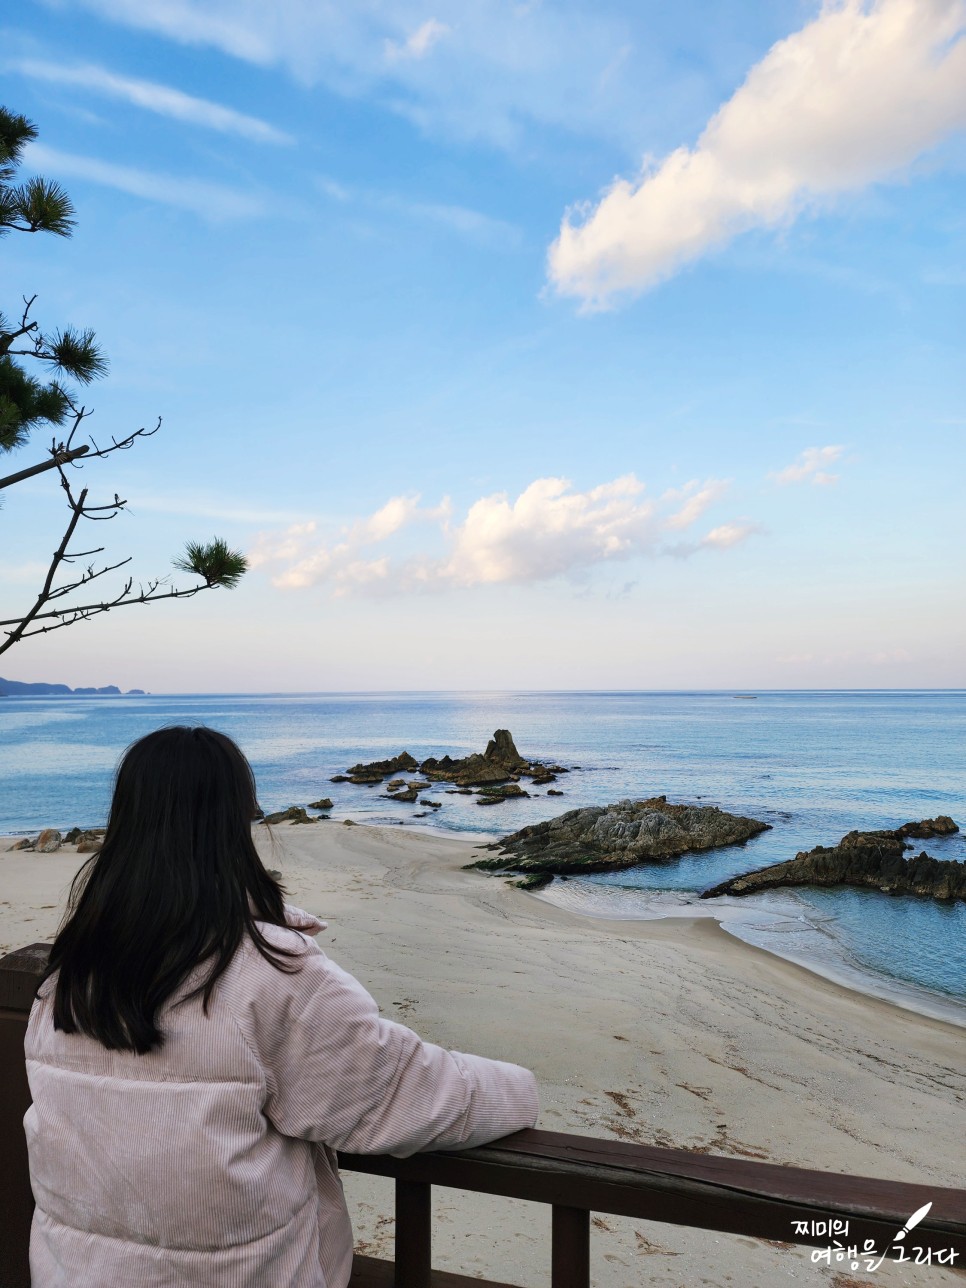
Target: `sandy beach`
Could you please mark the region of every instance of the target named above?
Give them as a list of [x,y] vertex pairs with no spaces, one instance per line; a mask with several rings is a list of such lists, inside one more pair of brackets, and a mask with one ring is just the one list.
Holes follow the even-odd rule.
[[[966,1036],[963,1029],[863,996],[734,939],[708,919],[679,918],[645,922],[592,920],[550,905],[489,876],[460,869],[475,856],[472,842],[403,828],[350,826],[333,822],[255,830],[267,865],[280,869],[290,900],[328,919],[319,945],[370,989],[385,1013],[442,1045],[522,1063],[534,1069],[541,1087],[540,1127],[927,1184],[966,1186],[963,1150]],[[779,1284],[963,1284],[962,1273],[885,1264],[874,1276],[811,1265],[808,1249],[611,1217],[596,1217],[592,1237],[593,1282],[603,1288],[706,1285],[763,1288]],[[549,1283],[549,1208],[438,1189],[434,1197],[434,1265],[528,1286]],[[9,851],[10,840],[0,840],[0,952],[53,937],[79,857],[69,847],[48,855]],[[392,1252],[392,1183],[346,1174],[359,1248],[379,1256]]]

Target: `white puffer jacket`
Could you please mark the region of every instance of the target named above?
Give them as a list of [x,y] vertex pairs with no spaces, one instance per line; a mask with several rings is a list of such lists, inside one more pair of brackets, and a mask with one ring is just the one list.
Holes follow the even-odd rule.
[[[270,943],[303,951],[298,972],[284,975],[263,959],[247,939],[216,986],[206,1017],[200,999],[167,1006],[162,1016],[163,1047],[144,1055],[107,1050],[94,1039],[53,1030],[53,979],[44,986],[31,1012],[25,1047],[33,1103],[25,1119],[35,1203],[30,1252],[32,1288],[187,1288],[346,1288],[351,1273],[352,1234],[333,1151],[408,1155],[430,1147],[447,1149],[480,1144],[535,1123],[538,1109],[534,1075],[519,1066],[443,1050],[381,1016],[368,993],[309,939],[323,924],[297,909],[286,910],[299,931],[259,924]],[[178,996],[197,984],[193,975]]]

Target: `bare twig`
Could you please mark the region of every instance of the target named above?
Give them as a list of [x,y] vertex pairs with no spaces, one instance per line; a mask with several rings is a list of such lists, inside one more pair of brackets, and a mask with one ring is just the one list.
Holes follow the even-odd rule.
[[88,494],[85,487],[76,503],[71,502],[71,516],[59,546],[54,553],[42,588],[33,606],[23,618],[1,623],[5,625],[14,625],[16,629],[7,633],[8,637],[6,642],[0,646],[1,653],[25,636],[28,626],[40,615],[40,611],[50,599],[54,580],[58,569],[66,554],[68,546],[79,521],[83,516],[84,503]]
[[[32,612],[23,619],[0,620],[0,627],[15,626],[15,630],[7,632],[8,639],[0,645],[0,655],[21,639],[51,631],[123,606],[151,603],[166,599],[191,597],[201,591],[214,588],[203,582],[193,587],[177,588],[160,593],[153,592],[161,582],[149,583],[148,590],[132,596],[133,583],[130,579],[119,594],[113,599],[96,603],[43,612]],[[55,619],[52,623],[28,631],[27,627],[41,620],[49,621]]]
[[140,428],[121,439],[112,438],[111,445],[102,448],[93,440],[74,449],[71,444],[82,420],[92,414],[87,408],[74,408],[75,422],[65,443],[53,443],[50,449],[51,459],[27,468],[12,475],[0,478],[0,490],[52,469],[76,463],[79,458],[86,456],[88,460],[106,457],[116,451],[127,450],[139,439],[153,436],[160,428],[162,422],[160,416],[152,429]]

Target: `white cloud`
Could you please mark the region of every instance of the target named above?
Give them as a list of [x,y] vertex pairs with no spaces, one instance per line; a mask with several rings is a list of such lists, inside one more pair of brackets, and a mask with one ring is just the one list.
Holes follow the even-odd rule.
[[289,525],[283,533],[270,536],[263,534],[259,536],[253,549],[248,552],[248,557],[252,566],[263,566],[269,562],[292,561],[302,558],[307,543],[317,531],[317,525],[315,521]]
[[835,483],[839,476],[828,472],[825,467],[837,461],[845,450],[843,446],[831,445],[829,446],[808,448],[799,455],[794,462],[783,469],[769,474],[769,478],[781,485],[802,482],[809,482],[816,485],[827,485]]
[[262,198],[211,182],[147,171],[62,152],[38,143],[32,143],[25,149],[23,158],[25,166],[32,171],[58,176],[74,177],[104,185],[144,199],[189,210],[211,221],[254,216],[263,212],[265,206]]
[[480,499],[471,506],[464,522],[456,532],[451,557],[439,565],[425,565],[428,574],[449,583],[464,586],[495,583],[523,583],[541,581],[615,558],[624,558],[651,546],[655,535],[654,505],[640,498],[645,488],[632,474],[583,493],[573,492],[567,479],[541,478],[529,485],[513,503],[504,492]]
[[761,526],[755,523],[747,521],[732,521],[718,526],[707,533],[699,543],[701,547],[722,550],[731,548],[745,540],[750,536],[762,532]]
[[452,508],[446,497],[437,507],[420,507],[418,495],[393,497],[371,515],[345,525],[337,540],[326,542],[318,539],[315,521],[290,525],[282,533],[261,533],[248,555],[253,566],[282,565],[274,578],[276,586],[299,588],[330,581],[339,594],[387,579],[392,571],[387,555],[368,560],[359,556],[361,551],[397,535],[403,528],[418,522],[425,522],[447,526]]
[[711,479],[701,485],[695,480],[688,483],[683,488],[666,492],[662,500],[683,502],[681,508],[667,520],[667,528],[678,529],[689,526],[703,514],[705,510],[726,492],[728,485],[727,481]]
[[435,508],[420,507],[418,494],[392,498],[371,516],[350,530],[350,538],[368,543],[373,543],[389,538],[411,523],[421,521],[446,523],[453,510],[447,497]]
[[896,174],[966,120],[966,6],[959,0],[841,0],[824,4],[818,17],[798,32],[775,44],[708,124],[694,149],[680,147],[657,165],[647,164],[639,180],[618,179],[594,209],[566,215],[548,258],[549,278],[560,293],[578,297],[589,307],[603,307],[617,294],[643,291],[745,230],[788,223],[808,206]]
[[31,78],[64,85],[77,86],[121,100],[163,116],[225,133],[238,135],[258,143],[289,144],[294,142],[290,136],[261,120],[208,100],[191,96],[179,90],[154,82],[121,76],[104,68],[92,65],[66,66],[38,60],[26,59],[10,65],[17,71]]
[[[526,585],[580,574],[596,566],[658,552],[662,535],[691,525],[724,492],[726,485],[716,479],[667,493],[656,502],[646,499],[644,485],[632,473],[581,493],[565,478],[537,478],[514,499],[501,492],[482,497],[470,505],[462,521],[455,523],[449,499],[432,508],[422,506],[417,495],[394,497],[373,514],[346,525],[336,538],[320,541],[315,524],[293,526],[280,533],[261,535],[249,556],[254,566],[275,566],[274,584],[293,589],[328,583],[337,595],[465,588],[490,585]],[[688,555],[702,548],[728,549],[758,529],[747,521],[731,521],[711,530],[703,539],[665,552]],[[373,549],[417,522],[435,528],[436,550],[404,554]]]
[[760,524],[746,519],[727,521],[713,528],[697,541],[675,543],[664,548],[662,552],[677,558],[687,558],[703,550],[728,550],[742,543],[752,536],[765,532]]
[[386,58],[392,63],[401,59],[422,59],[438,41],[450,31],[450,27],[434,18],[430,18],[415,30],[403,41],[387,39],[385,43]]

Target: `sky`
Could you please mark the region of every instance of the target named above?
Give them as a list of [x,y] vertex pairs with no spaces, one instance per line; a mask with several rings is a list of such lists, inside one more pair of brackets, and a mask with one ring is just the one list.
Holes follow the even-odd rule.
[[[725,0],[712,6],[695,0],[394,0],[37,0],[7,12],[0,33],[3,102],[39,126],[23,169],[63,183],[78,209],[74,237],[10,235],[1,242],[3,311],[32,295],[42,325],[92,327],[112,364],[107,378],[83,391],[95,440],[163,421],[160,433],[77,474],[93,497],[127,499],[127,511],[92,533],[113,560],[131,555],[136,580],[168,575],[186,540],[222,536],[252,563],[238,589],[122,611],[21,643],[0,658],[5,677],[175,692],[502,689],[904,688],[966,686],[964,312],[966,284],[966,5],[958,0]],[[7,490],[1,513],[0,601],[10,618],[31,604],[66,517],[51,474]],[[41,458],[49,440],[42,434],[3,463],[18,469]]]

